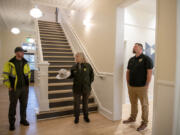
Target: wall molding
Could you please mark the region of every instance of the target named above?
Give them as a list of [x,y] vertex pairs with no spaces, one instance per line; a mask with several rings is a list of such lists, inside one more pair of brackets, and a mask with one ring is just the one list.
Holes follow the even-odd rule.
[[112,115],[113,117],[113,115],[112,111],[111,111],[104,107],[103,106],[100,101],[99,98],[98,98],[96,93],[94,89],[92,87],[92,91],[93,95],[94,96],[99,108],[99,111],[102,115],[111,120],[113,120]]
[[163,85],[173,87],[175,87],[175,82],[166,80],[157,80],[157,84],[159,85]]
[[154,31],[157,30],[155,28],[143,26],[134,24],[127,23],[123,24],[131,27],[136,27],[144,29],[146,29]]

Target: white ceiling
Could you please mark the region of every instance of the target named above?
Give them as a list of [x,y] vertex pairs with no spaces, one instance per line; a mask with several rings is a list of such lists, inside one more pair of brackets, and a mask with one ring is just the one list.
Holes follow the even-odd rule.
[[33,25],[33,19],[29,14],[30,9],[32,9],[36,4],[42,10],[44,17],[49,16],[50,13],[53,13],[53,15],[55,11],[55,7],[67,8],[74,9],[82,9],[80,8],[85,7],[93,0],[0,0],[0,28],[3,27],[5,27],[9,29],[13,27],[19,27],[20,29],[27,30],[33,30],[34,26]]
[[138,0],[138,1],[132,4],[131,7],[137,8],[141,10],[155,14],[156,12],[156,0]]
[[[33,25],[33,19],[29,14],[30,9],[32,9],[36,4],[41,9],[44,15],[44,16],[48,16],[50,12],[54,14],[55,7],[68,8],[77,10],[85,8],[94,0],[0,0],[0,27],[6,27],[9,29],[13,27],[19,27],[20,29],[29,30],[33,30],[34,26]],[[156,0],[137,0],[139,1],[131,5],[132,6],[143,9],[149,12],[155,12],[156,2]],[[46,7],[49,6],[48,8]]]
[[31,16],[29,15],[29,11],[32,7],[31,1],[29,0],[0,0],[0,26],[3,27],[11,28],[12,27],[19,27],[27,30],[32,29],[33,25],[33,20]]
[[32,2],[36,4],[47,5],[57,7],[72,9],[77,10],[82,9],[87,7],[85,6],[87,6],[94,0],[31,0],[34,1]]

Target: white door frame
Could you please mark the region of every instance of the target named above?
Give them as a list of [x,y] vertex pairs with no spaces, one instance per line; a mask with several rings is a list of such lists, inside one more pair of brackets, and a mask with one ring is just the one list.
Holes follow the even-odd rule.
[[180,133],[180,0],[177,0],[177,36],[176,34],[177,39],[176,52],[176,77],[175,92],[175,99],[174,104],[175,102],[174,111],[174,115],[173,130],[173,135],[179,135]]
[[115,57],[114,64],[115,62],[114,69],[114,75],[113,80],[114,84],[113,85],[114,89],[113,96],[113,120],[121,120],[122,118],[122,114],[123,96],[123,77],[124,59],[124,9],[129,5],[139,0],[126,0],[125,2],[119,3],[121,4],[117,7],[116,14],[116,36],[115,53]]

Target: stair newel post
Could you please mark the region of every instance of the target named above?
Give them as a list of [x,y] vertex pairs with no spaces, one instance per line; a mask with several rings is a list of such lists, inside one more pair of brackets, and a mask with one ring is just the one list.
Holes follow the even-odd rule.
[[36,71],[38,75],[36,76],[35,89],[37,95],[39,106],[39,112],[43,111],[47,111],[49,110],[49,106],[48,91],[48,69],[49,65],[48,61],[44,61],[43,57],[41,41],[40,36],[40,32],[38,24],[38,20],[36,19],[35,18],[35,22],[36,38],[36,63],[37,71]]
[[48,69],[49,63],[47,62],[43,62],[45,63],[39,63],[39,94],[40,92],[39,97],[39,111],[47,111],[49,110],[49,106],[48,91]]

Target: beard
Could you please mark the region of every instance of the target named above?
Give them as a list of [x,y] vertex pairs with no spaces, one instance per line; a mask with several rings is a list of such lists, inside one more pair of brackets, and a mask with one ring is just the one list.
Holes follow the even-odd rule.
[[133,50],[133,54],[136,54],[136,52],[137,51]]

